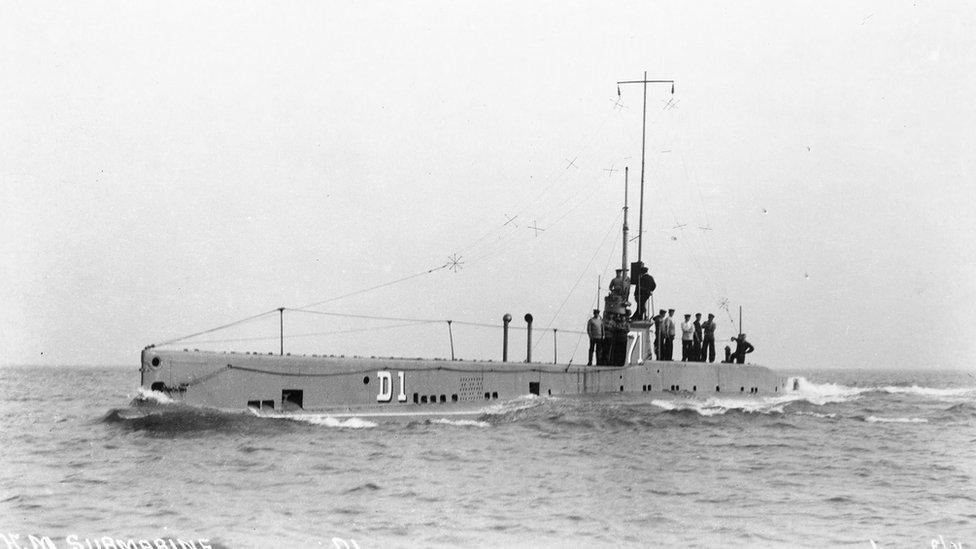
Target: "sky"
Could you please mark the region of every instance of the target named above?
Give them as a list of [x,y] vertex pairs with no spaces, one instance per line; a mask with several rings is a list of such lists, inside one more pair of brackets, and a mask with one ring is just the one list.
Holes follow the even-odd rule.
[[[275,313],[173,347],[277,352],[279,321],[284,322],[286,352],[353,355],[451,357],[500,360],[502,330],[461,323],[500,325],[503,314],[514,315],[510,359],[525,359],[524,313],[534,314],[533,359],[585,361],[584,324],[620,260],[624,167],[628,167],[630,236],[637,236],[641,157],[642,87],[615,83],[647,76],[677,84],[648,86],[642,257],[658,283],[654,307],[717,314],[719,340],[737,334],[739,306],[756,362],[778,369],[841,368],[976,368],[976,154],[976,8],[965,2],[218,2],[0,2],[0,328],[0,364],[137,365],[141,348],[269,311]],[[282,321],[274,309],[310,306],[320,312],[382,317],[369,319],[286,311]]]

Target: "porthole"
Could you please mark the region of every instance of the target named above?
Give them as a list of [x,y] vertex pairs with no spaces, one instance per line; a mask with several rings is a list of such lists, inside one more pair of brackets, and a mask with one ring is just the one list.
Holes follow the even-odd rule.
[[489,392],[485,392],[484,395],[485,400],[489,400],[491,397],[490,393]]
[[427,403],[427,399],[428,400],[426,395],[424,395],[420,397],[420,402],[423,403]]
[[368,385],[370,380],[369,376],[364,376],[363,381],[364,385]]
[[446,401],[446,396],[442,394],[441,396],[440,394],[440,403],[445,403]]
[[744,392],[744,387],[740,387],[740,392]]
[[451,398],[452,400],[452,402],[457,402],[459,398],[457,394],[452,394]]
[[492,399],[497,399],[498,397],[498,393],[493,391],[491,395]]
[[693,386],[693,392],[696,392],[697,390],[697,386]]
[[715,390],[716,392],[720,392],[720,386],[716,386]]
[[160,365],[160,361],[159,357],[153,357],[151,361],[151,365],[154,367],[158,367]]

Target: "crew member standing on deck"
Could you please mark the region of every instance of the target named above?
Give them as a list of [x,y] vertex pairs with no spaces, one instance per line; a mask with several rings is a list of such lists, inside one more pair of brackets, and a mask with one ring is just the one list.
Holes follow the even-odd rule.
[[587,332],[590,342],[588,354],[588,366],[593,365],[594,350],[596,352],[598,365],[602,363],[603,351],[604,328],[598,309],[593,309],[593,317],[588,320],[587,327]]
[[693,334],[692,357],[692,361],[698,362],[702,361],[702,337],[701,314],[696,312],[695,316],[695,320],[693,324],[694,333]]
[[664,331],[665,331],[663,344],[664,350],[665,360],[669,361],[673,361],[673,343],[676,333],[676,328],[673,316],[674,316],[675,309],[669,309],[667,315],[664,320]]
[[704,363],[705,359],[710,363],[714,362],[715,356],[715,335],[716,325],[714,321],[714,314],[708,314],[708,320],[702,325],[703,333],[703,345],[701,359]]
[[642,267],[636,286],[635,297],[637,301],[637,309],[631,320],[646,320],[647,316],[646,308],[647,302],[656,288],[656,284],[653,278],[648,272],[647,267]]
[[693,361],[693,343],[694,325],[690,320],[691,314],[684,314],[684,321],[681,325],[682,335],[682,355],[681,362]]
[[666,315],[666,310],[661,309],[658,314],[653,317],[653,320],[655,328],[654,349],[655,355],[657,360],[664,360],[663,350],[664,332],[664,319]]

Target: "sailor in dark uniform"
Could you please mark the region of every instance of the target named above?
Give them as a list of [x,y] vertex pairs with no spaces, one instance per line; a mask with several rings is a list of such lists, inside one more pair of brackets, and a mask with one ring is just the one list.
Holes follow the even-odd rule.
[[596,353],[598,366],[603,364],[603,345],[605,336],[603,323],[599,316],[599,309],[593,309],[593,317],[590,318],[587,324],[587,331],[590,343],[588,354],[588,361],[587,365],[590,366],[593,364],[594,351]]
[[637,309],[631,320],[646,320],[647,316],[646,306],[648,300],[656,288],[656,284],[653,278],[648,272],[647,267],[642,267],[640,276],[635,282],[636,286],[635,297],[637,301]]
[[624,273],[624,269],[616,269],[616,277],[612,279],[609,285],[610,294],[611,293],[619,296],[625,304],[629,299],[630,287],[630,279]]
[[703,361],[702,354],[702,331],[701,314],[696,312],[695,316],[695,320],[693,324],[694,328],[692,347],[692,361],[698,362]]
[[745,364],[745,355],[754,351],[754,346],[746,340],[746,334],[742,333],[738,337],[733,339],[736,343],[736,350],[732,353],[731,362],[735,362],[741,364]]
[[706,360],[710,363],[714,362],[715,358],[715,335],[716,325],[714,321],[714,314],[708,314],[708,320],[702,325],[703,333],[702,362]]
[[663,330],[664,319],[666,315],[666,310],[661,309],[658,314],[652,318],[655,328],[654,349],[656,360],[664,360],[663,355],[663,341],[664,337]]

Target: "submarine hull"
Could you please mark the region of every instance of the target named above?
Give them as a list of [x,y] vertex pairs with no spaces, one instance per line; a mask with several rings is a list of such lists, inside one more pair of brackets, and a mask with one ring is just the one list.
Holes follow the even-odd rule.
[[227,411],[294,412],[308,411],[341,415],[379,416],[456,414],[468,410],[475,414],[493,401],[506,400],[530,394],[559,396],[616,393],[647,393],[703,396],[730,395],[769,396],[791,391],[788,378],[760,365],[641,360],[622,366],[595,366],[477,361],[318,356],[288,356],[192,351],[157,350],[150,347],[142,352],[141,383],[145,389],[162,392],[178,403]]

